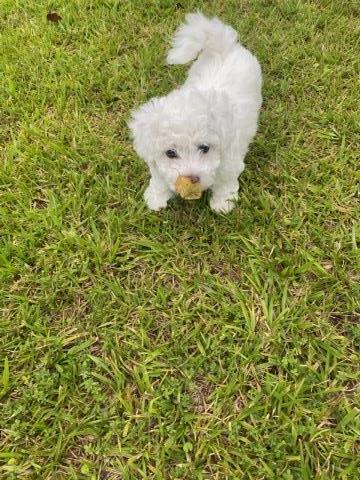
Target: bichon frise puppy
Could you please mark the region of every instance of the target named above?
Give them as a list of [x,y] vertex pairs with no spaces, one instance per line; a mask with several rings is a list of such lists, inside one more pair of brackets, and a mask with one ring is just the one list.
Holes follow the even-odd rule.
[[147,163],[152,177],[144,196],[149,209],[156,210],[166,207],[168,200],[178,192],[183,198],[198,198],[204,190],[210,189],[212,193],[210,203],[211,208],[217,212],[229,212],[233,207],[238,195],[238,177],[244,168],[244,158],[257,129],[258,118],[262,100],[261,91],[261,68],[256,58],[238,42],[235,30],[221,22],[218,18],[208,18],[200,13],[186,15],[186,22],[177,31],[167,58],[167,64],[185,64],[197,58],[189,70],[187,79],[181,87],[160,98],[154,98],[134,112],[129,123],[133,136],[135,150]]

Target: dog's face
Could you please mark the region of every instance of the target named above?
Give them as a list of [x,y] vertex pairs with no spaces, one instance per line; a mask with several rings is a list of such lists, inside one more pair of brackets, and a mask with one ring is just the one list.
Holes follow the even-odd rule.
[[[193,132],[179,132],[176,133],[168,132],[157,139],[157,153],[155,159],[155,163],[161,175],[165,180],[171,190],[175,190],[175,182],[179,176],[189,177],[199,182],[204,191],[213,184],[217,170],[221,162],[220,153],[220,147],[218,137],[204,127],[197,132],[195,124]],[[202,123],[200,118],[198,123]]]
[[135,112],[129,124],[133,134],[135,151],[146,161],[152,171],[155,167],[172,191],[175,191],[175,181],[180,176],[187,176],[199,181],[203,190],[208,189],[214,183],[217,172],[221,164],[222,150],[222,130],[228,128],[226,124],[230,121],[226,103],[217,96],[205,95],[195,90],[181,91],[177,90],[165,97],[152,100]]

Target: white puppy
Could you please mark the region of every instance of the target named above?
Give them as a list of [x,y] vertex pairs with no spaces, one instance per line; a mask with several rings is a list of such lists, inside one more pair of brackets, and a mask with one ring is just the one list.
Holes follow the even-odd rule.
[[197,58],[196,62],[191,66],[184,84],[164,97],[152,99],[134,112],[129,124],[133,137],[135,150],[147,163],[151,176],[150,183],[144,195],[148,207],[154,211],[166,207],[168,201],[176,192],[175,182],[179,176],[187,177],[193,182],[200,182],[202,190],[210,189],[212,193],[210,205],[215,212],[227,212],[232,209],[238,194],[238,177],[244,168],[244,160],[249,144],[255,135],[261,102],[261,68],[256,58],[238,42],[235,30],[221,22],[218,18],[209,19],[200,13],[186,15],[186,22],[175,34],[167,59],[168,64],[185,64]]

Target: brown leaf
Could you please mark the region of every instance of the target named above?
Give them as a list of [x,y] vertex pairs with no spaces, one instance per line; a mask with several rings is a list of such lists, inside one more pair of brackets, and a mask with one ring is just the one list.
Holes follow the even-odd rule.
[[62,18],[58,13],[54,12],[48,12],[47,17],[47,19],[49,22],[58,23]]
[[331,262],[332,261],[324,260],[326,261],[322,261],[321,264],[326,271],[328,271],[332,270],[333,266]]

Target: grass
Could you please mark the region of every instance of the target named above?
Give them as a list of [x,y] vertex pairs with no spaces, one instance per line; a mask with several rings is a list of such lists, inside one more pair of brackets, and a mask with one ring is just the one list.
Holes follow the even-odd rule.
[[[357,1],[234,0],[212,1],[120,1],[2,0],[0,19],[0,161],[0,262],[1,270],[0,309],[0,477],[4,479],[140,479],[353,480],[360,477],[360,380],[359,147],[359,5]],[[228,216],[213,215],[204,200],[191,204],[175,201],[161,214],[147,212],[141,197],[148,175],[132,149],[126,124],[131,109],[154,95],[165,94],[184,79],[185,68],[164,66],[164,58],[172,33],[187,11],[198,9],[218,15],[239,30],[242,41],[260,58],[264,74],[264,102],[259,133],[247,157],[248,168],[241,177],[239,206]],[[53,9],[63,17],[58,23],[47,22],[46,13]]]

